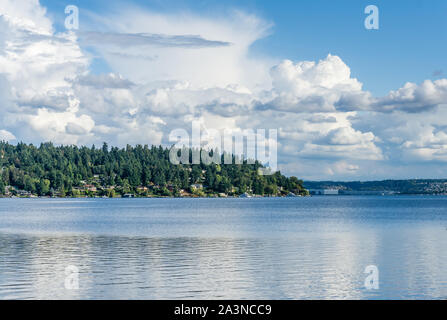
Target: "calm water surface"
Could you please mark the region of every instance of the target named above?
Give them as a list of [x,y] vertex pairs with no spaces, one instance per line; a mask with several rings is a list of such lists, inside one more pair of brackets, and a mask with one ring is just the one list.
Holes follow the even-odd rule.
[[[414,196],[354,197],[338,197],[229,199],[0,199],[0,299],[447,299],[447,197]],[[376,265],[379,269],[379,290],[367,290],[364,286],[366,275],[364,271],[367,265]],[[65,268],[71,264],[79,268],[79,290],[65,290]]]

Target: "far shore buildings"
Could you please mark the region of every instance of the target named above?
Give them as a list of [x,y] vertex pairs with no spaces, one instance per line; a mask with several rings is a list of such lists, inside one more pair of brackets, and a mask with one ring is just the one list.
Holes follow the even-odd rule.
[[308,189],[310,195],[391,195],[396,194],[399,192],[391,191],[357,191],[349,190],[329,189]]
[[86,184],[85,186],[84,184],[84,187],[87,191],[96,192],[97,190],[96,186],[90,184]]
[[137,190],[140,192],[146,192],[150,189],[145,186],[140,186],[136,188],[138,189]]
[[195,190],[199,190],[203,189],[203,185],[201,184],[193,184],[189,187],[191,187],[191,189]]
[[310,189],[308,190],[311,195],[337,195],[339,194],[339,190],[337,189]]

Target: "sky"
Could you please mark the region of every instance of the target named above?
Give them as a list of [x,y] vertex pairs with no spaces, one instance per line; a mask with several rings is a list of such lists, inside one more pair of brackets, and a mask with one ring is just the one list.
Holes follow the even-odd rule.
[[[322,0],[304,1],[113,1],[98,1],[0,0],[0,139],[14,144],[20,141],[37,144],[48,140],[56,144],[101,145],[104,141],[112,145],[140,144],[171,145],[169,134],[176,129],[191,130],[191,121],[198,121],[205,132],[211,129],[239,132],[248,129],[276,129],[278,133],[278,162],[282,173],[310,180],[364,180],[426,178],[446,178],[444,170],[447,159],[447,18],[447,2],[442,0],[420,1],[413,0],[375,1]],[[378,29],[365,29],[365,9],[369,4],[378,7]],[[67,29],[65,7],[75,5],[79,11],[79,29]]]

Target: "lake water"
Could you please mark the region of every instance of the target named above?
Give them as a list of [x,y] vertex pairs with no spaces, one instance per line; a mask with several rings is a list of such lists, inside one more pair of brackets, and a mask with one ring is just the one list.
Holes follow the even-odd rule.
[[[0,299],[447,299],[447,197],[433,196],[335,196],[331,197],[226,199],[0,199]],[[365,289],[365,267],[374,264],[379,270],[379,289]],[[65,288],[67,266],[78,267],[79,290],[72,290]]]

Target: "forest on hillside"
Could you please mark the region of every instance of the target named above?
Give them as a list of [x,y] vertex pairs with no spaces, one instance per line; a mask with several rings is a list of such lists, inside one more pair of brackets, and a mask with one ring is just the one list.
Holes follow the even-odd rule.
[[307,191],[303,187],[303,182],[295,177],[287,177],[278,172],[271,175],[258,175],[258,169],[264,167],[258,162],[250,164],[245,161],[240,164],[200,164],[174,165],[169,160],[169,149],[158,146],[139,145],[135,146],[128,145],[124,148],[110,147],[105,142],[101,148],[81,146],[56,146],[51,143],[43,143],[38,147],[31,144],[19,143],[15,145],[0,141],[0,194],[11,196],[57,196],[62,197],[97,196],[108,197],[131,196],[237,196],[242,194],[266,196],[307,195]]

